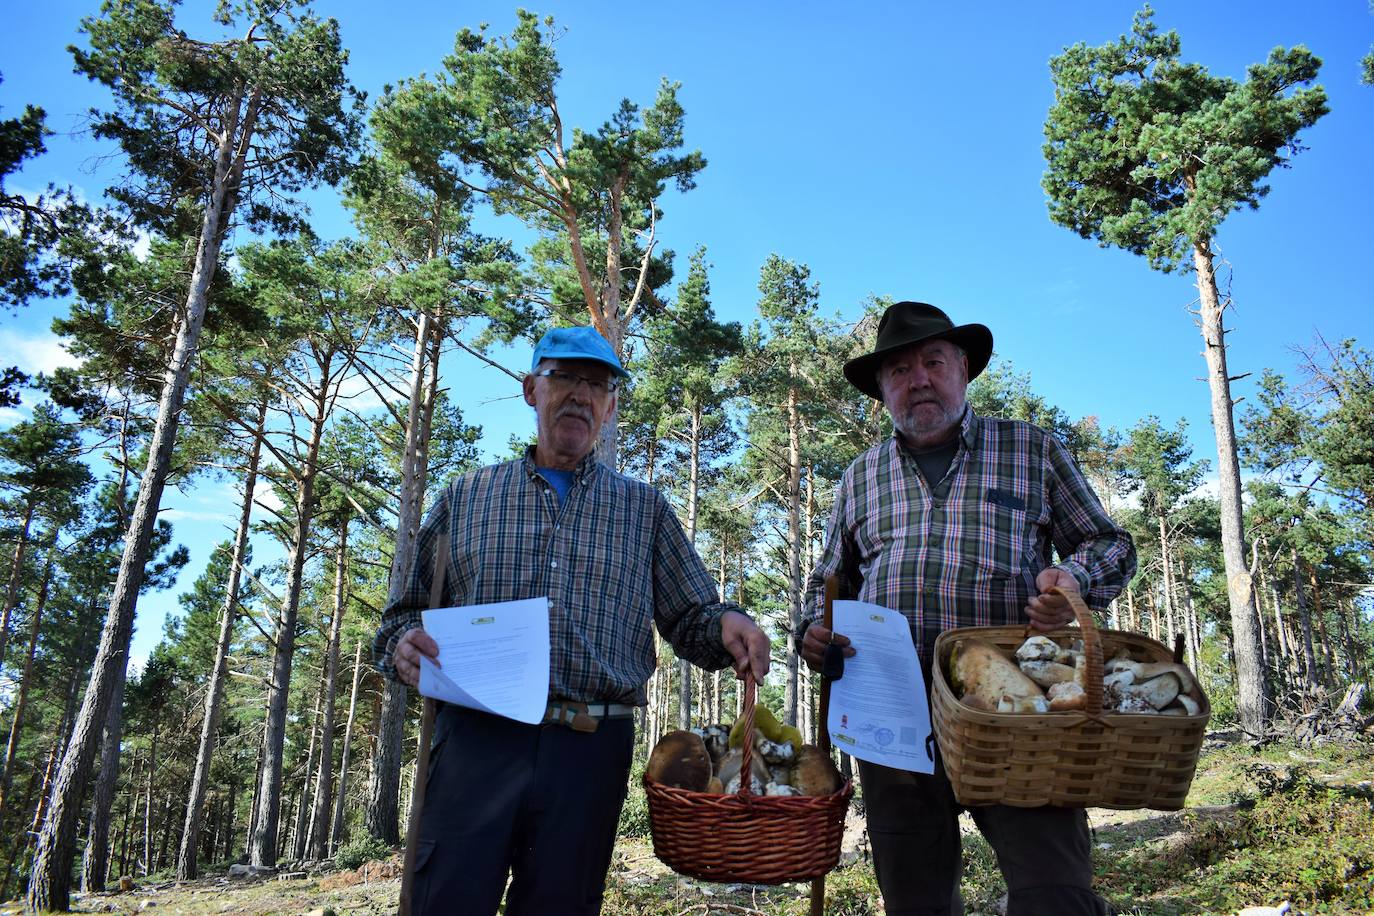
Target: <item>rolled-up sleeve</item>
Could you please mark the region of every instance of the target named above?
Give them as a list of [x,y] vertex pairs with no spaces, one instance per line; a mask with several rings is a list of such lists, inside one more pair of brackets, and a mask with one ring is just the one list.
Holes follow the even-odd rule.
[[1111,519],[1067,449],[1052,436],[1047,436],[1047,464],[1053,543],[1060,559],[1057,565],[1074,576],[1089,607],[1100,610],[1119,594],[1136,570],[1136,555],[1132,537]]
[[671,507],[660,495],[655,501],[656,523],[653,558],[654,617],[660,634],[672,645],[678,656],[706,670],[719,670],[730,665],[733,659],[722,643],[720,618],[727,611],[743,612],[734,604],[721,601],[716,585],[690,542]]
[[[380,624],[372,645],[373,661],[377,670],[388,679],[400,681],[392,659],[396,645],[408,630],[420,627],[422,623],[421,612],[428,607],[434,567],[435,552],[437,547],[448,543],[450,511],[450,486],[436,501],[426,516],[418,533],[415,557],[406,579],[406,586],[384,608]],[[445,582],[445,592],[449,591],[453,583]]]
[[856,552],[850,528],[849,511],[852,496],[853,478],[853,465],[841,476],[821,555],[807,579],[803,607],[803,627],[823,618],[825,581],[832,576],[840,578],[840,597],[855,597],[858,589]]

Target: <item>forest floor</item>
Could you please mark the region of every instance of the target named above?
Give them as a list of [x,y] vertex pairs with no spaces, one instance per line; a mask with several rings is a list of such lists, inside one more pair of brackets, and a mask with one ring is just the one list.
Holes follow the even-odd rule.
[[[1258,748],[1219,734],[1207,740],[1186,809],[1178,812],[1089,810],[1095,845],[1096,888],[1123,914],[1146,916],[1192,913],[1233,913],[1244,907],[1292,905],[1292,914],[1374,913],[1374,747],[1334,743],[1314,748],[1280,743]],[[73,901],[73,912],[180,914],[393,914],[399,887],[399,854],[352,870],[282,871],[267,877],[229,879],[222,869],[192,883],[140,877],[131,892],[78,896]],[[616,849],[603,910],[609,916],[758,914],[762,916],[799,916],[808,912],[809,885],[797,884],[777,887],[711,884],[677,876],[655,859],[647,836],[622,836]],[[884,912],[873,876],[859,814],[851,810],[844,860],[827,880],[827,914],[857,916]],[[962,890],[969,916],[1002,913],[1005,891],[991,851],[968,822]],[[0,915],[20,912],[14,904],[0,906]]]

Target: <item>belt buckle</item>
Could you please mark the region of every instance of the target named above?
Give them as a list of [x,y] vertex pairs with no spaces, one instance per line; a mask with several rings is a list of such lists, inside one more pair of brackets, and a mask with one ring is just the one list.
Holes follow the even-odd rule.
[[582,702],[558,699],[550,705],[555,711],[553,721],[566,726],[577,732],[590,733],[597,731],[600,721],[589,714],[588,704]]

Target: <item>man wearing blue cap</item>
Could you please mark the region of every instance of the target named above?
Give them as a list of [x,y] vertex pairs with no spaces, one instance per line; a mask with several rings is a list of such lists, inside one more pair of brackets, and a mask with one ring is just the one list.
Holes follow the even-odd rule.
[[537,415],[537,440],[523,458],[480,469],[452,480],[428,514],[419,534],[417,560],[405,592],[386,608],[373,648],[377,666],[388,677],[416,686],[421,654],[435,659],[438,647],[420,626],[438,557],[447,557],[443,604],[464,605],[549,596],[550,698],[543,725],[536,726],[446,704],[438,714],[415,863],[414,913],[496,913],[506,886],[506,915],[598,913],[633,754],[633,709],[647,703],[646,685],[656,663],[652,626],[691,662],[712,671],[729,665],[762,681],[768,667],[769,640],[738,607],[721,602],[713,580],[692,547],[670,505],[656,489],[595,462],[594,451],[602,426],[614,412],[618,386],[627,374],[607,341],[592,327],[553,329],[538,342],[522,393]]

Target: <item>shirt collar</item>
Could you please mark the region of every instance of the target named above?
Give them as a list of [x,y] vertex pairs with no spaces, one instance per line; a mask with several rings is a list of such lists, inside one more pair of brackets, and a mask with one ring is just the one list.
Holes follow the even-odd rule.
[[[595,450],[582,458],[573,470],[574,480],[579,483],[589,482],[596,473],[601,464],[597,463]],[[528,476],[532,479],[538,476],[538,467],[534,459],[535,451],[535,445],[528,445],[522,463]]]
[[964,414],[961,420],[960,436],[967,450],[972,451],[976,450],[979,440],[980,426],[970,404],[966,403]]

